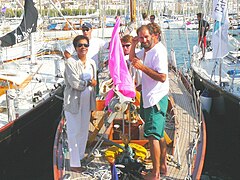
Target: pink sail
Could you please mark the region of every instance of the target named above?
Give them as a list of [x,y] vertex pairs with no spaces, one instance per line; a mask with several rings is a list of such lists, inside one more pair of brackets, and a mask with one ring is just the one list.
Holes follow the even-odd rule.
[[[125,96],[127,97],[134,98],[136,95],[134,83],[128,69],[126,61],[124,59],[124,55],[121,43],[119,34],[120,30],[120,18],[117,18],[116,23],[113,30],[111,39],[110,43],[109,54],[109,67],[110,75],[113,80],[116,89],[120,92]],[[114,93],[112,89],[108,94],[105,101],[105,105],[107,105],[114,95]]]

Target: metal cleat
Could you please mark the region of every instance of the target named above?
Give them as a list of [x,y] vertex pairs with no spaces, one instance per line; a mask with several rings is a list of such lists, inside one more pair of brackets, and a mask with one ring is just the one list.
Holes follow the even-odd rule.
[[180,170],[181,168],[181,164],[180,164],[176,161],[175,161],[173,156],[168,154],[167,155],[167,164],[171,166],[175,167]]

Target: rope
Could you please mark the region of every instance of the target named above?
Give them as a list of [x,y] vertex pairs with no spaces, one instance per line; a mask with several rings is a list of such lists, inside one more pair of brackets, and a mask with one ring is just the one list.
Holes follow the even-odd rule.
[[91,162],[92,166],[87,165],[87,170],[82,173],[83,176],[87,178],[87,177],[89,178],[90,177],[99,179],[104,180],[111,180],[111,178],[112,176],[110,167],[105,165],[106,166],[99,166],[98,164]]

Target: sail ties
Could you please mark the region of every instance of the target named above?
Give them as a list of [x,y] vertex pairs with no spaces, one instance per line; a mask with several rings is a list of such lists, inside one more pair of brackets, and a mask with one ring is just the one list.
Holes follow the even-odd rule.
[[19,109],[18,104],[19,104],[18,99],[19,92],[17,90],[13,89],[10,89],[6,91],[6,98],[8,113],[8,120],[9,122],[16,119],[19,115],[18,110]]

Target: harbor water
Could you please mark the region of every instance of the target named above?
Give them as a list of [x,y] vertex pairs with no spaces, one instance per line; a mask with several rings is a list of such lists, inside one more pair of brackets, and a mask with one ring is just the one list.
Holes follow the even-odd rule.
[[198,33],[197,30],[179,30],[181,29],[172,30],[168,29],[170,30],[164,30],[164,32],[166,40],[167,48],[169,53],[169,55],[172,48],[175,52],[176,59],[177,63],[177,67],[181,67],[185,65],[188,68],[190,68],[190,60],[192,51],[192,47],[197,44],[198,40],[197,35],[198,37]]

